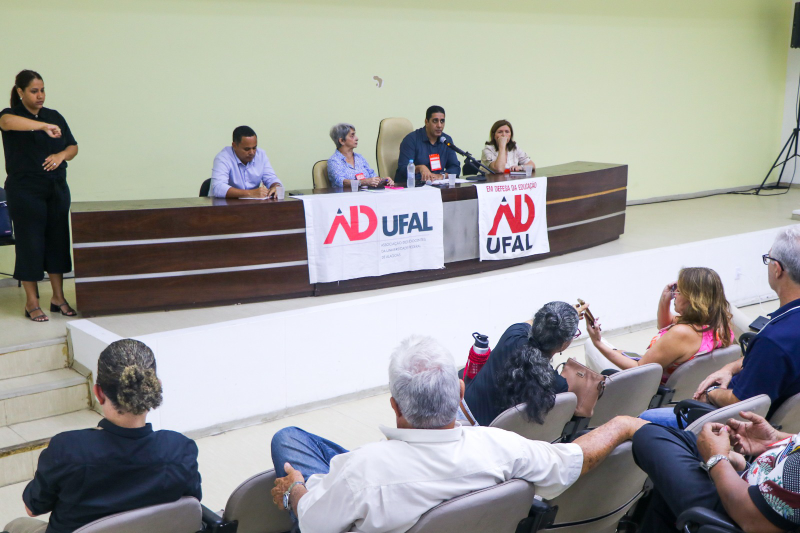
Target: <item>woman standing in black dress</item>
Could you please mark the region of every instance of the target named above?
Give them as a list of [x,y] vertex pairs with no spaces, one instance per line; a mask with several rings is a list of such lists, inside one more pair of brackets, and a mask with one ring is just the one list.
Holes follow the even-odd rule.
[[49,310],[73,317],[76,313],[66,301],[63,291],[63,274],[72,270],[70,251],[69,223],[70,193],[66,180],[67,161],[71,160],[78,154],[78,146],[64,118],[57,111],[43,107],[45,99],[44,81],[39,74],[30,70],[23,70],[17,75],[11,93],[10,107],[0,111],[0,118],[7,176],[5,186],[10,215],[14,225],[16,244],[16,257],[14,277],[22,282],[26,293],[25,315],[38,323],[50,320],[40,306],[36,283],[44,278],[44,271],[48,272],[53,293]]

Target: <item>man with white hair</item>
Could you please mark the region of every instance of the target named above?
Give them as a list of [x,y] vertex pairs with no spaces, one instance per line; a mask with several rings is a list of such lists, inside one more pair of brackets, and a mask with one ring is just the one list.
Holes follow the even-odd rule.
[[455,418],[465,385],[458,378],[452,356],[440,343],[429,337],[412,336],[404,340],[392,354],[389,369],[391,405],[396,415],[397,428],[380,427],[387,440],[365,445],[351,452],[334,443],[295,427],[282,429],[272,439],[272,457],[278,476],[272,493],[275,504],[291,511],[301,530],[307,533],[320,531],[341,532],[354,525],[356,531],[385,532],[404,532],[411,528],[426,511],[447,500],[515,478],[535,483],[537,494],[547,499],[554,498],[603,460],[616,446],[632,437],[636,430],[648,422],[630,417],[619,417],[568,444],[554,444],[530,440],[498,428],[484,427],[460,427]]
[[772,402],[767,416],[768,420],[785,400],[800,392],[800,224],[780,231],[769,253],[762,255],[763,262],[768,268],[768,281],[770,286],[778,295],[781,307],[769,315],[770,320],[750,342],[745,357],[727,365],[704,380],[695,393],[695,399],[707,402],[716,407],[723,407],[762,394],[768,394]]

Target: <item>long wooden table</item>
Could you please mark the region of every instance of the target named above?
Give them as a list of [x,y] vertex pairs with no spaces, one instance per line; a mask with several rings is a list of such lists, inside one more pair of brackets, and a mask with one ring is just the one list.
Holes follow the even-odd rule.
[[[303,203],[296,199],[255,201],[199,198],[129,201],[77,202],[72,205],[72,225],[77,307],[84,316],[144,311],[163,310],[335,294],[422,282],[500,269],[591,247],[617,239],[624,231],[627,190],[627,165],[577,162],[537,169],[535,175],[548,177],[547,216],[551,252],[522,259],[480,262],[477,257],[477,193],[472,183],[441,189],[445,212],[445,268],[349,280],[336,283],[309,284]],[[348,191],[327,189],[292,191],[288,194],[353,194]],[[488,176],[488,182],[520,179],[503,174]]]

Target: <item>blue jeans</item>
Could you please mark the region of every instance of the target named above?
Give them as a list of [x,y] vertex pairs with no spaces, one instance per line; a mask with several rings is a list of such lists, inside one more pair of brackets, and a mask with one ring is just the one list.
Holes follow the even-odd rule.
[[[301,473],[306,481],[314,474],[329,474],[331,459],[339,454],[348,453],[347,450],[335,443],[296,427],[287,427],[275,434],[271,443],[271,453],[275,471],[278,478],[287,476],[283,465],[288,462],[293,468]],[[293,511],[290,515],[295,524],[297,519]]]
[[649,409],[642,413],[639,418],[661,426],[678,429],[678,426],[676,416],[672,407],[664,408]]
[[330,469],[330,461],[337,455],[349,452],[348,450],[330,441],[296,427],[287,427],[276,433],[272,440],[271,447],[271,453],[277,477],[287,476],[283,466],[287,462],[295,469],[301,472],[306,481],[312,474],[327,474]]

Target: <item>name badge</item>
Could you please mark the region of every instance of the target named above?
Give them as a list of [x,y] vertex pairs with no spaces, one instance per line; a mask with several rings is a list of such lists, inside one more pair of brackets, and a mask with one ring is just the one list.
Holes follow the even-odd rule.
[[438,171],[442,170],[442,168],[439,154],[432,154],[429,156],[430,160],[430,167],[432,171]]
[[363,173],[359,173],[355,175],[355,179],[358,180],[360,180],[365,179],[365,175]]

